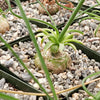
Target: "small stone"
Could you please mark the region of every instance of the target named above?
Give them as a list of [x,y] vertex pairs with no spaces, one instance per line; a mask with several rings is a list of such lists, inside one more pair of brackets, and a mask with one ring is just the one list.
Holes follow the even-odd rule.
[[91,49],[95,51],[96,51],[97,47],[96,49],[95,45],[91,45]]
[[39,89],[39,86],[36,82],[33,86],[34,88]]
[[96,87],[100,88],[100,83],[98,83]]
[[22,80],[29,81],[31,80],[31,76],[27,73],[23,73],[25,74],[21,74],[21,77],[24,79]]
[[38,80],[40,84],[45,84],[47,82],[46,79],[47,78],[41,78]]
[[74,76],[73,75],[71,72],[68,72],[67,75],[68,78],[73,79]]
[[57,74],[53,74],[54,78],[56,78],[57,80],[58,76]]
[[54,82],[54,85],[59,85],[59,83],[58,82]]
[[18,66],[18,62],[14,61],[13,62],[13,66],[14,70],[16,70]]
[[73,99],[75,100],[79,100],[79,93],[76,93],[72,94]]
[[89,27],[93,27],[91,28],[95,30],[97,26],[96,23],[92,22],[89,24],[91,26]]
[[95,72],[93,68],[93,66],[89,66],[89,68],[88,68],[91,73],[94,73]]
[[5,90],[9,89],[9,87],[8,83],[5,83],[3,89],[7,89]]
[[36,78],[37,77],[42,78],[43,76],[43,74],[36,72],[33,74]]
[[67,77],[66,72],[63,73],[60,73],[58,76],[61,78],[66,79]]
[[47,93],[51,93],[51,89],[46,88],[45,91],[46,89]]
[[12,67],[13,65],[13,59],[11,59],[6,61],[5,61],[4,65],[7,67]]
[[59,85],[58,89],[59,87],[59,91],[62,90],[63,90],[63,86],[61,85]]
[[9,70],[12,72],[14,72],[14,69],[11,67],[9,67]]
[[84,29],[87,33],[89,31],[89,27],[87,26],[85,26]]
[[95,66],[94,68],[95,72],[98,72],[100,70],[98,66]]
[[0,89],[3,89],[5,81],[5,79],[3,77],[0,81]]
[[15,98],[19,98],[21,97],[17,94],[15,94],[14,96]]

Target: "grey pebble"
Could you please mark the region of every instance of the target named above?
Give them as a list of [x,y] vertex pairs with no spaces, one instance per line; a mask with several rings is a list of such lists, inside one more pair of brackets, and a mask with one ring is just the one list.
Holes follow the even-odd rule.
[[27,73],[22,73],[24,74],[21,74],[22,79],[26,81],[30,81],[31,80],[31,76]]
[[6,67],[12,67],[13,65],[13,59],[12,58],[10,59],[5,61],[4,64]]
[[0,81],[0,89],[3,89],[5,83],[5,79],[3,77]]
[[35,77],[43,78],[43,74],[36,72],[33,74]]

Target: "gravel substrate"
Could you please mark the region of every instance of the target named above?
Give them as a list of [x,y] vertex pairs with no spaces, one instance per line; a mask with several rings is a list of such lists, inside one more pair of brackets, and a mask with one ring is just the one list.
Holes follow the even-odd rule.
[[[87,76],[100,70],[100,62],[97,62],[93,59],[90,60],[85,54],[83,54],[81,50],[77,50],[76,53],[71,47],[67,46],[66,46],[64,50],[64,51],[69,53],[72,59],[72,62],[71,67],[66,69],[65,72],[58,74],[54,74],[50,72],[50,75],[54,85],[56,91],[58,91],[70,88],[71,87],[81,84],[83,78]],[[19,42],[18,46],[16,43],[13,47],[13,48],[15,51],[23,61],[25,64],[36,78],[37,78],[42,85],[47,91],[49,94],[51,91],[51,90],[44,73],[43,70],[39,70],[39,69],[35,67],[34,62],[34,57],[36,53],[36,51],[32,42],[28,41],[30,42]],[[74,39],[75,38],[82,41],[86,46],[100,53],[100,38],[98,37],[94,37],[94,32],[96,28],[100,22],[96,21],[91,19],[92,20],[86,20],[81,23],[79,27],[79,25],[80,24],[76,23],[69,27],[69,29],[76,29],[81,31],[84,32],[84,35],[82,35],[75,33]],[[37,89],[40,90],[40,89],[37,83],[36,84],[24,69],[18,62],[9,50],[5,51],[0,49],[0,63],[4,65],[6,67],[11,71],[17,75],[24,80],[29,82],[29,84],[30,84]],[[6,32],[2,37],[8,42],[12,41],[21,37],[28,35],[28,31],[24,22],[24,21],[15,17],[9,12],[7,15],[7,18],[9,22],[11,29],[10,27],[10,31]],[[49,17],[45,15],[39,14],[38,8],[38,4],[30,5],[27,4],[27,2],[23,3],[22,3],[24,11],[25,11],[28,17],[31,17],[40,19],[45,21],[50,22],[50,21]],[[61,9],[56,15],[52,15],[52,17],[57,25],[64,22],[68,20],[68,19],[71,14],[71,12],[67,10]],[[88,96],[85,91],[81,90],[79,90],[78,93],[74,93],[71,98],[70,96],[69,98],[71,100],[83,100]],[[16,90],[8,83],[6,83],[6,81],[3,77],[0,81],[0,89],[12,90]],[[88,89],[95,94],[96,92],[100,90],[100,81],[92,83],[88,87]],[[28,96],[24,95],[12,94],[6,93],[17,98],[19,98],[19,100],[36,100],[36,96]],[[90,5],[92,6],[91,2],[92,2],[94,6],[95,0],[89,0],[84,4]],[[38,30],[38,27],[35,25],[31,24],[33,31],[34,32]],[[18,8],[13,9],[14,12],[19,13],[19,12]],[[40,44],[41,38],[40,38],[37,39],[39,45]],[[61,94],[66,97],[67,93],[66,93]],[[4,44],[0,42],[0,46]],[[41,100],[42,100],[42,98],[38,99]],[[87,80],[87,81],[88,82],[90,79]]]

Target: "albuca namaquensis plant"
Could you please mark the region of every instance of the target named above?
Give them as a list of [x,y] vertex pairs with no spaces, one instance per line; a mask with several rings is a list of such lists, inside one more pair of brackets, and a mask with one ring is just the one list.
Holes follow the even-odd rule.
[[[40,33],[35,36],[37,37],[42,36],[41,44],[42,46],[42,44],[44,40],[44,39],[48,38],[49,41],[46,43],[44,48],[42,48],[41,52],[46,64],[49,71],[53,71],[52,72],[57,74],[63,72],[65,69],[70,67],[71,65],[71,59],[69,54],[63,51],[65,46],[67,45],[71,46],[75,51],[76,49],[76,47],[70,42],[74,42],[81,43],[81,42],[75,39],[73,39],[73,34],[69,34],[69,32],[75,32],[75,31],[80,33],[83,34],[83,33],[78,30],[68,30],[64,36],[62,40],[62,41],[59,42],[58,37],[59,39],[59,33],[56,33],[56,31],[54,31],[51,29],[41,29],[38,31],[42,31]],[[42,68],[41,65],[41,63],[39,62],[39,58],[36,53],[35,60],[35,65],[40,68]]]
[[[72,48],[76,49],[74,45],[70,43],[72,42],[76,42],[81,43],[80,41],[73,39],[73,35],[72,34],[70,35],[67,33],[72,32],[78,32],[82,34],[83,34],[83,33],[77,30],[68,30],[68,28],[70,25],[75,16],[76,15],[79,8],[75,9],[76,11],[75,10],[68,22],[65,26],[61,33],[59,33],[58,29],[57,29],[55,24],[50,15],[50,14],[43,4],[38,0],[37,0],[41,6],[42,8],[43,6],[43,8],[49,16],[54,26],[54,31],[49,29],[43,29],[39,30],[39,31],[43,32],[39,34],[35,37],[43,36],[43,38],[41,42],[43,42],[43,40],[45,37],[48,38],[49,42],[47,43],[46,44],[42,51],[41,52],[42,55],[45,61],[47,67],[49,71],[52,71],[53,73],[57,73],[57,74],[64,71],[67,68],[71,66],[71,59],[69,55],[67,53],[63,52],[64,46],[67,45],[71,46]],[[35,60],[35,66],[40,67],[38,68],[42,68],[41,63],[40,63],[38,55],[36,53]],[[63,7],[61,5],[60,6],[57,0],[55,1],[59,6]],[[83,0],[83,1],[81,3],[85,1]]]

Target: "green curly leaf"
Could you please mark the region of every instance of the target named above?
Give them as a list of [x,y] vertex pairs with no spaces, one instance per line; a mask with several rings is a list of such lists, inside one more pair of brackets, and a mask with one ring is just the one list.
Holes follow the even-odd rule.
[[55,44],[58,44],[58,40],[52,35],[50,35],[49,34],[48,39]]
[[83,35],[84,33],[83,32],[78,30],[71,29],[67,31],[67,33],[74,32],[75,32],[79,33]]
[[40,33],[35,36],[36,37],[43,37],[47,36],[43,33]]
[[65,45],[69,45],[70,46],[76,51],[76,47],[71,43],[65,43]]
[[59,34],[56,33],[56,31],[54,31],[51,29],[49,29],[45,28],[44,30],[51,33],[53,35],[57,38],[58,38]]
[[83,44],[81,41],[74,39],[69,39],[65,41],[64,44],[68,42],[71,43],[69,42],[74,42],[78,43]]
[[50,40],[48,43],[47,42],[44,48],[44,52],[46,52],[54,43],[53,44]]
[[94,17],[86,17],[82,19],[81,19],[79,23],[79,24],[83,21],[87,19],[92,19],[100,21],[100,18]]
[[64,42],[69,39],[73,39],[73,34],[71,34],[65,37],[64,38],[62,42]]

